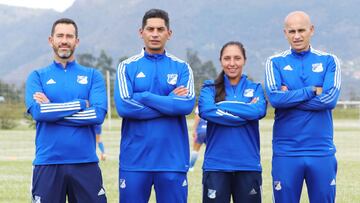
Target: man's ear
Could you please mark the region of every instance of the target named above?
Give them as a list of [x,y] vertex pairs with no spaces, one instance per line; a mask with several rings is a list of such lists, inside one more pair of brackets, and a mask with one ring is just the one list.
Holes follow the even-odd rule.
[[53,38],[54,37],[50,36],[48,38],[48,43],[52,48],[53,46]]
[[140,38],[143,38],[142,33],[143,35],[143,29],[141,28],[139,28],[139,34]]
[[172,36],[172,32],[171,28],[168,32],[168,40],[170,40]]
[[78,46],[80,42],[79,38],[76,38],[75,48],[76,47]]

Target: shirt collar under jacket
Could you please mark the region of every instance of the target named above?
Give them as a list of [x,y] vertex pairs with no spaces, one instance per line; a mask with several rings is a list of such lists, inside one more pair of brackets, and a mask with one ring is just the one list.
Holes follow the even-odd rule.
[[290,48],[291,49],[291,53],[296,56],[302,57],[306,55],[311,52],[312,49],[311,44],[309,48],[309,49],[305,51],[300,52],[296,52],[294,49]]
[[[67,61],[66,68],[67,69],[71,67],[76,64],[76,60],[72,60],[74,61]],[[58,63],[58,62],[54,60],[53,62],[54,66],[59,68],[64,69],[64,68],[61,63]]]
[[164,58],[166,54],[166,50],[165,49],[164,53],[160,54],[151,54],[145,51],[145,48],[143,48],[142,52],[143,52],[145,57],[151,60],[156,60],[154,61],[159,60],[160,60]]

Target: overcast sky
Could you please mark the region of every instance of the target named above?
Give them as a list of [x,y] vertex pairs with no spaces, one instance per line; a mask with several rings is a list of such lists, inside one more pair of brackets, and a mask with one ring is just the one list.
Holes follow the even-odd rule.
[[64,11],[72,5],[75,0],[0,0],[0,4],[4,4],[12,6],[16,6],[32,8],[47,9],[53,9],[59,12],[63,12]]

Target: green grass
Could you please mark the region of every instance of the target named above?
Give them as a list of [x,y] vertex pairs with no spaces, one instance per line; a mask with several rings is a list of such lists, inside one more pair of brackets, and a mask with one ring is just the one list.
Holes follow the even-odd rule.
[[[0,203],[21,203],[30,201],[30,190],[32,167],[31,163],[34,155],[34,137],[35,131],[22,126],[18,126],[15,130],[0,130],[0,137]],[[347,203],[360,202],[360,178],[359,174],[360,168],[360,138],[359,140],[360,129],[359,120],[355,119],[335,119],[335,143],[337,147],[338,170],[337,183],[337,196],[336,201],[339,203]],[[120,120],[112,120],[112,130],[108,130],[108,121],[104,126],[104,130],[103,138],[108,156],[107,161],[99,163],[101,167],[108,200],[109,203],[114,203],[118,202],[118,164],[120,129]],[[272,137],[271,133],[273,120],[266,119],[260,122],[261,136],[261,150],[263,170],[263,202],[268,203],[272,202],[271,179],[271,141]],[[201,155],[193,172],[188,173],[189,185],[189,192],[188,203],[197,203],[201,202],[201,197],[202,187],[201,183],[202,175],[201,166],[203,158]],[[301,203],[308,203],[306,189],[304,188],[302,195]],[[189,126],[192,126],[192,116],[188,118]],[[155,203],[154,192],[153,193],[150,202]],[[201,154],[205,151],[202,147]]]

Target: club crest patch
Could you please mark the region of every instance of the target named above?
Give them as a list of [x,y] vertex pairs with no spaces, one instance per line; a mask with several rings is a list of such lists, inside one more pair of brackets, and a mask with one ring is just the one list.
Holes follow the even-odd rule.
[[87,84],[88,82],[88,77],[86,76],[82,76],[78,75],[77,78],[77,82],[80,84]]
[[175,85],[177,83],[178,75],[179,74],[167,74],[167,83],[171,85]]
[[210,189],[208,189],[208,194],[207,194],[210,199],[215,199],[216,197],[216,190]]
[[314,63],[316,64],[312,64],[312,71],[314,72],[318,72],[316,73],[320,72],[323,72],[323,68],[322,63]]
[[119,183],[121,183],[119,185],[121,186],[119,187],[123,189],[126,188],[126,183],[125,179],[120,179]]
[[244,94],[244,97],[253,97],[254,95],[254,89],[245,89],[244,92],[243,96]]

